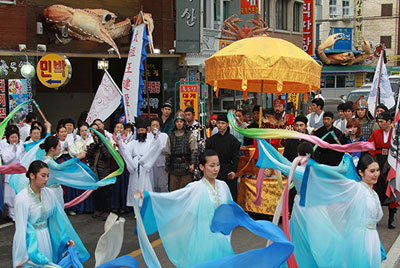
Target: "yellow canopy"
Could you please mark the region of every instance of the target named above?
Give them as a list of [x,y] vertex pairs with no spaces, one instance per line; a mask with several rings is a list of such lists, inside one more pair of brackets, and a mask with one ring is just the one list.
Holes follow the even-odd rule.
[[236,41],[218,52],[205,61],[205,82],[214,87],[215,92],[220,88],[237,90],[241,90],[245,92],[286,93],[301,93],[320,89],[321,66],[306,53],[295,45],[282,39],[275,38],[264,36],[248,38]]

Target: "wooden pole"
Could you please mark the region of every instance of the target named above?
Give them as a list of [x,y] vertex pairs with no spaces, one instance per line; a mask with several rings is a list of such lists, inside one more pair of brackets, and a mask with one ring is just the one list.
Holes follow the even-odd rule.
[[381,53],[379,61],[380,60],[379,74],[378,81],[377,91],[375,107],[374,114],[374,119],[376,116],[376,112],[378,104],[379,106],[380,98],[380,88],[381,76],[383,60],[383,53],[384,53],[382,49]]
[[262,93],[263,95],[263,80],[261,80],[261,103],[259,113],[259,128],[261,128],[262,120],[262,116],[263,116],[262,112],[263,108],[263,98]]
[[147,57],[144,62],[145,81],[144,85],[145,87],[146,92],[147,106],[148,117],[150,117],[150,101],[148,87],[148,82],[147,65]]

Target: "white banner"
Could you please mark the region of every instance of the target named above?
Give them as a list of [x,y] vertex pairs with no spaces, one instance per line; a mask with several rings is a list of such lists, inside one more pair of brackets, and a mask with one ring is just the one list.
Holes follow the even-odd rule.
[[[383,51],[380,56],[374,76],[373,83],[368,99],[368,109],[373,116],[375,114],[375,110],[377,94],[377,90],[379,81],[379,75],[380,77],[380,103],[384,104],[388,109],[392,108],[395,104],[393,93],[389,79],[385,63],[383,61]],[[380,70],[381,68],[382,66],[382,70]]]
[[129,52],[126,66],[122,84],[124,104],[127,123],[134,122],[135,118],[138,114],[139,85],[140,71],[140,65],[142,50],[144,27],[146,25],[142,24],[134,28],[133,33],[132,39]]
[[392,168],[393,168],[396,173],[396,187],[395,185],[396,190],[400,192],[400,139],[400,105],[400,94],[399,94],[397,102],[396,112],[395,117],[393,121],[392,138],[390,144],[390,148],[388,158],[388,162]]
[[87,117],[86,121],[89,125],[96,119],[100,119],[103,121],[105,120],[117,109],[121,102],[121,95],[120,91],[112,79],[107,72],[105,72],[102,79],[101,83],[99,86],[92,104]]

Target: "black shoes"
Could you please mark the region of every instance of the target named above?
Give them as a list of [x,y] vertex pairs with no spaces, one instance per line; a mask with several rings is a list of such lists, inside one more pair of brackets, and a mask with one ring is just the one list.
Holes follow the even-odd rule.
[[389,213],[388,224],[388,228],[391,229],[395,229],[396,227],[395,223],[394,222],[394,216],[397,210],[396,208],[389,208]]

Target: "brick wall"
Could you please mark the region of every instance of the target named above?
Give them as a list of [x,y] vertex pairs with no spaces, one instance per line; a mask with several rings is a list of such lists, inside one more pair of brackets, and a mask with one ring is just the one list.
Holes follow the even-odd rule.
[[19,44],[26,42],[26,19],[27,15],[26,8],[26,4],[18,4],[17,2],[17,6],[11,5],[0,4],[0,49],[4,49],[8,48],[17,49]]

